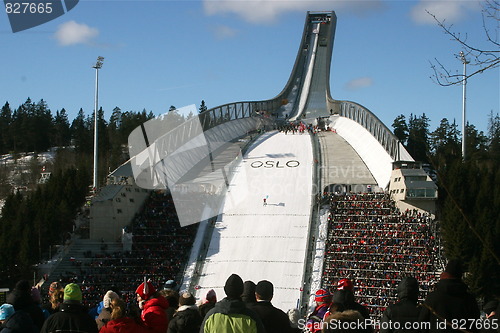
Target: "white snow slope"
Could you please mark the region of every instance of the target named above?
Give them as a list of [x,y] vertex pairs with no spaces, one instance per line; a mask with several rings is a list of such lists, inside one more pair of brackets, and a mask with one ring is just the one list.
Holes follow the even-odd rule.
[[[226,296],[223,289],[226,279],[233,273],[240,275],[243,281],[250,280],[257,283],[261,280],[270,280],[274,286],[273,304],[285,311],[296,307],[301,294],[307,246],[307,238],[311,209],[312,175],[313,159],[311,141],[308,134],[297,135],[269,132],[259,139],[244,157],[232,180],[221,221],[217,222],[209,245],[207,257],[202,270],[196,297],[202,299],[210,289],[214,289],[219,300]],[[267,196],[267,205],[263,205],[263,200]]]

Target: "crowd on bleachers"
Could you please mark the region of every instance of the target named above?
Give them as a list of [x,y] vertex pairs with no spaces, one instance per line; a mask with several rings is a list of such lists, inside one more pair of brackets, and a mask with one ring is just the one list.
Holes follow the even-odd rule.
[[103,248],[104,253],[83,253],[86,259],[74,261],[74,270],[58,277],[59,281],[63,283],[76,282],[80,284],[84,295],[83,304],[90,306],[98,303],[106,291],[111,287],[121,290],[126,301],[135,296],[130,288],[140,282],[145,274],[154,282],[160,284],[171,279],[177,279],[182,273],[195,237],[198,225],[180,227],[171,195],[163,191],[157,191],[152,193],[144,208],[143,212],[135,217],[132,223],[125,229],[133,234],[133,244],[131,252],[110,252]]
[[380,193],[342,195],[330,194],[323,198],[330,206],[328,221],[328,232],[323,280],[323,286],[328,287],[335,285],[337,279],[348,278],[355,281],[355,291],[361,302],[369,307],[375,317],[379,317],[389,303],[396,299],[394,291],[400,278],[408,275],[418,277],[424,298],[429,286],[437,281],[436,275],[441,269],[438,256],[439,251],[432,219],[429,215],[414,211],[399,212],[388,195]]

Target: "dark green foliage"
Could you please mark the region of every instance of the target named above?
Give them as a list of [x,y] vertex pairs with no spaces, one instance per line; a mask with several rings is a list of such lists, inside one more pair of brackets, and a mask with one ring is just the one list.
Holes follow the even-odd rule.
[[408,135],[408,125],[407,125],[405,116],[401,114],[401,115],[397,116],[394,121],[392,125],[393,129],[394,129],[394,133],[401,143],[405,145],[407,143]]
[[207,110],[208,109],[206,105],[204,100],[202,100],[199,108],[199,113],[201,113]]
[[488,147],[487,148],[488,143],[488,139],[482,131],[478,132],[474,125],[467,123],[466,126],[466,146],[465,150],[466,154],[466,159],[476,160],[487,159],[488,157],[487,153]]
[[80,108],[76,118],[73,121],[71,125],[72,141],[72,145],[74,145],[76,151],[80,153],[88,153],[92,152],[93,143],[93,134],[92,130],[93,126],[86,121],[84,111]]
[[12,123],[12,112],[10,106],[7,101],[0,111],[0,153],[8,152],[12,146],[11,134],[11,130],[10,126]]
[[457,125],[454,120],[451,125],[447,119],[443,117],[438,128],[430,134],[430,153],[433,157],[433,163],[437,169],[438,168],[458,159],[461,160],[461,144],[459,140],[460,133],[459,133]]
[[[52,147],[58,147],[54,162],[48,167],[52,174],[48,183],[35,187],[35,180],[39,178],[41,165],[35,158],[29,163],[30,177],[26,177],[27,187],[33,190],[23,195],[19,193],[11,193],[8,165],[0,165],[0,198],[6,198],[0,219],[0,286],[9,286],[20,278],[32,279],[33,264],[37,263],[47,255],[49,246],[63,243],[72,229],[77,211],[82,207],[92,179],[94,120],[93,114],[86,116],[82,108],[70,125],[66,110],[57,111],[53,118],[45,100],[33,104],[29,98],[13,112],[8,102],[0,109],[0,153],[18,153],[30,151],[38,152],[45,151]],[[127,143],[129,133],[141,124],[154,117],[153,112],[136,112],[130,111],[122,112],[119,108],[115,108],[108,124],[104,118],[104,110],[98,109],[100,172],[101,183],[109,172],[128,160]]]
[[495,116],[492,111],[489,116],[488,127],[488,133],[489,147],[488,147],[490,155],[495,161],[500,161],[500,117],[498,113]]
[[408,138],[406,147],[408,151],[415,160],[424,162],[428,162],[427,152],[429,151],[429,120],[424,113],[419,117],[411,115],[409,120],[408,127]]
[[440,195],[446,193],[446,198],[441,212],[442,232],[446,256],[450,258],[461,258],[469,265],[469,272],[467,281],[472,290],[478,295],[489,297],[500,294],[500,264],[497,260],[500,256],[500,249],[498,245],[500,237],[500,206],[498,200],[498,184],[499,178],[498,171],[498,163],[488,163],[476,160],[469,160],[464,163],[460,160],[456,160],[440,170]]
[[53,121],[53,125],[52,142],[53,145],[58,147],[69,146],[71,141],[71,130],[70,125],[67,114],[64,108],[60,111],[57,111]]
[[19,193],[10,195],[6,200],[0,220],[0,267],[2,267],[0,277],[0,285],[10,285],[13,281],[22,277],[31,278],[31,266],[41,260],[42,254],[50,245],[61,244],[66,233],[72,231],[73,221],[77,212],[84,203],[87,187],[90,182],[90,173],[84,168],[80,169],[70,168],[64,171],[56,172],[50,179],[48,183],[23,196]]

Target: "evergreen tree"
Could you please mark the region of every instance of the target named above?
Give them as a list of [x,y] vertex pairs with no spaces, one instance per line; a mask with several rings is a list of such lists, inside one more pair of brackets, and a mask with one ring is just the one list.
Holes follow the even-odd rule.
[[49,149],[51,145],[50,136],[53,131],[52,127],[53,123],[52,115],[50,110],[46,102],[42,98],[32,109],[33,113],[28,122],[29,126],[27,130],[32,134],[31,141],[29,145],[32,151],[37,152],[45,151]]
[[11,126],[11,132],[12,148],[13,152],[25,152],[29,150],[28,146],[28,142],[31,141],[31,133],[26,133],[28,128],[28,114],[33,106],[30,98],[28,97],[24,104],[20,106],[13,112]]
[[66,110],[63,108],[61,111],[57,110],[55,116],[53,120],[53,128],[52,145],[54,146],[61,147],[70,145],[71,137],[71,129]]
[[495,160],[500,162],[500,117],[498,113],[495,116],[491,110],[488,120],[488,135],[489,145],[488,149],[490,154],[491,159]]
[[11,132],[12,118],[12,111],[8,102],[7,101],[0,111],[0,153],[4,154],[12,150]]
[[430,133],[430,146],[431,152],[435,158],[435,164],[437,168],[450,162],[457,158],[461,158],[461,150],[458,138],[459,134],[457,125],[455,121],[451,125],[447,118],[443,118],[440,123],[439,127],[434,132]]
[[122,163],[122,140],[119,132],[120,126],[121,128],[122,114],[120,107],[115,107],[110,118],[108,128],[108,133],[110,148],[110,154],[109,161],[111,170],[113,170],[117,167]]
[[199,113],[201,113],[207,110],[207,107],[204,100],[202,100],[199,108]]
[[478,132],[474,125],[468,123],[467,121],[466,128],[466,158],[469,159],[473,158],[474,159],[480,159],[487,158],[487,149],[488,139],[482,131]]
[[408,136],[408,125],[407,125],[405,116],[401,114],[401,115],[397,116],[394,121],[392,125],[392,126],[394,130],[394,134],[400,141],[404,146],[407,142]]
[[71,125],[72,141],[76,151],[82,153],[91,153],[93,148],[93,133],[89,127],[89,123],[86,121],[83,109],[80,108],[76,118],[73,121]]
[[408,126],[408,136],[407,149],[411,156],[417,161],[428,162],[427,154],[429,145],[429,129],[429,119],[424,113],[422,116],[418,117],[411,115]]

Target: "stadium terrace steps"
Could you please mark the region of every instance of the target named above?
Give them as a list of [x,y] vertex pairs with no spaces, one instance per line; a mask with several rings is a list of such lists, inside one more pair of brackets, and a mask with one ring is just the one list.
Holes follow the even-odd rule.
[[72,243],[68,247],[67,253],[63,254],[55,269],[50,274],[48,280],[43,285],[44,292],[47,292],[51,282],[58,281],[61,276],[65,276],[69,272],[74,272],[76,276],[80,276],[80,264],[84,266],[93,259],[85,255],[85,253],[91,253],[92,255],[117,252],[122,250],[122,244],[117,242],[108,242],[104,243],[85,239],[73,238]]
[[323,187],[333,184],[369,185],[375,185],[377,184],[372,174],[364,162],[351,145],[338,134],[328,131],[326,132],[320,132],[317,134],[320,144],[322,163],[321,178]]

